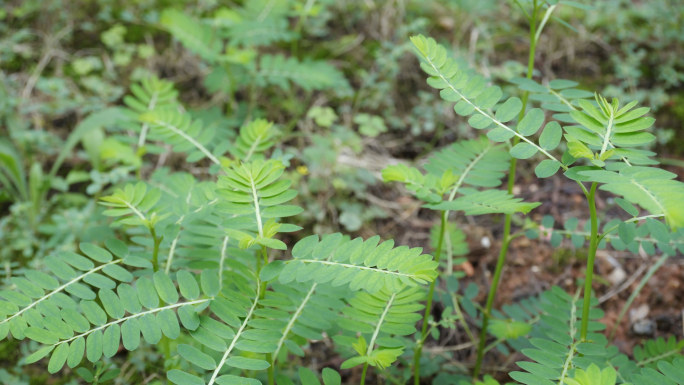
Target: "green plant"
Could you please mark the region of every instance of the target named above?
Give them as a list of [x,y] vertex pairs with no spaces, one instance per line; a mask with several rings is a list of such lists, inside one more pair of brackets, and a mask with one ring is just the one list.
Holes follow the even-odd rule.
[[[0,142],[0,239],[4,283],[0,289],[0,383],[48,383],[305,384],[377,383],[498,384],[496,378],[524,384],[684,384],[683,342],[673,337],[643,341],[630,357],[619,353],[600,320],[602,312],[592,290],[596,251],[605,248],[643,256],[645,273],[617,317],[616,326],[649,280],[684,248],[684,189],[674,173],[658,168],[678,161],[658,159],[653,146],[675,136],[653,122],[673,126],[677,112],[668,96],[679,85],[676,19],[663,0],[648,5],[609,0],[585,15],[586,4],[563,0],[365,2],[267,0],[216,2],[25,0],[0,9],[0,123],[7,134]],[[523,236],[547,240],[563,254],[571,243],[587,271],[575,284],[564,278],[564,288],[513,288],[512,303],[497,308],[510,246],[519,253],[511,269],[526,269],[519,256]],[[560,169],[586,197],[589,216],[537,217],[543,202],[530,202],[526,185],[548,187]],[[599,40],[621,47],[588,66],[580,53],[593,52]],[[474,261],[493,245],[501,248],[487,288],[487,260]],[[416,200],[376,183],[380,174],[385,181],[401,183]],[[425,87],[409,52],[416,52],[433,91]],[[497,353],[513,358],[495,369],[488,367]],[[396,246],[394,242],[432,246],[435,259],[417,247]],[[581,83],[551,77],[581,72]],[[529,32],[529,51],[512,38]],[[511,371],[515,350],[526,357]],[[580,16],[591,31],[571,27]],[[578,33],[569,38],[556,30],[566,27]],[[639,101],[622,105],[606,96]],[[507,58],[527,56],[526,65]],[[415,168],[404,159],[418,158]]]
[[[100,199],[107,215],[117,218],[115,223],[133,232],[136,246],[116,239],[105,241],[106,249],[89,243],[80,244],[81,255],[67,250],[44,260],[50,273],[27,269],[11,279],[11,287],[19,291],[1,291],[3,319],[0,333],[18,339],[28,338],[43,345],[25,359],[28,364],[49,356],[48,372],[59,372],[65,364],[74,369],[85,357],[93,364],[116,353],[121,342],[128,351],[139,349],[141,335],[147,344],[159,344],[166,360],[177,354],[187,362],[167,363],[168,379],[177,384],[231,383],[241,377],[248,381],[251,371],[266,370],[269,383],[275,382],[277,357],[285,357],[288,352],[303,354],[300,346],[338,323],[345,329],[360,322],[369,324],[370,342],[354,348],[361,355],[344,366],[364,363],[364,373],[370,366],[384,368],[396,360],[406,342],[392,337],[413,333],[421,293],[414,287],[434,280],[436,263],[418,248],[394,247],[392,240],[378,244],[379,237],[352,240],[339,234],[306,237],[294,245],[291,260],[276,259],[275,251],[289,248],[276,234],[300,229],[281,220],[302,212],[298,206],[286,204],[296,196],[289,180],[281,179],[285,167],[278,159],[268,159],[265,153],[272,145],[274,132],[268,122],[258,120],[244,126],[233,146],[217,146],[199,122],[192,122],[174,106],[141,112],[136,118],[149,127],[147,138],[161,140],[188,154],[188,161],[208,160],[222,164],[218,182],[207,182],[209,192],[193,203],[202,207],[215,204],[222,217],[217,237],[209,239],[209,249],[222,242],[221,252],[206,262],[196,264],[173,261],[174,248],[196,225],[185,218],[195,212],[194,221],[213,220],[213,213],[187,207],[184,211],[166,203],[162,191],[174,191],[162,185],[177,182],[170,174],[159,181],[161,189],[142,181],[127,185]],[[182,226],[169,246],[163,234]],[[326,315],[337,313],[346,315],[338,321]],[[149,237],[134,231],[140,227],[147,229]],[[163,249],[170,248],[164,267]],[[227,158],[229,147],[235,158]],[[342,285],[349,290],[331,289]]]
[[[421,60],[421,66],[429,75],[428,83],[441,91],[440,95],[447,101],[456,102],[454,109],[460,115],[469,116],[469,124],[477,129],[486,130],[490,141],[503,142],[514,139],[508,151],[513,158],[527,159],[540,152],[547,158],[536,166],[535,173],[539,178],[550,177],[562,167],[567,177],[577,182],[585,194],[590,210],[589,245],[582,309],[578,327],[570,327],[570,336],[575,338],[575,328],[579,333],[577,344],[586,344],[599,338],[589,335],[593,268],[594,260],[599,243],[608,234],[621,228],[623,234],[633,227],[633,222],[663,218],[674,230],[683,225],[682,208],[675,202],[681,202],[684,197],[684,184],[674,180],[675,175],[661,169],[642,165],[658,164],[649,158],[650,152],[633,148],[647,144],[654,139],[653,135],[643,131],[653,125],[653,119],[643,116],[649,108],[635,108],[635,102],[622,107],[616,99],[611,102],[597,95],[593,104],[583,98],[569,105],[570,117],[575,124],[563,127],[564,135],[558,122],[550,121],[544,127],[537,142],[532,136],[544,125],[545,117],[544,111],[535,107],[523,115],[524,103],[514,96],[501,102],[502,93],[498,86],[487,86],[483,78],[459,66],[457,62],[447,57],[446,50],[431,39],[419,36],[412,39]],[[440,194],[430,195],[434,190],[444,195],[450,179],[465,178],[467,174],[456,165],[451,173],[429,179],[409,168],[390,168],[385,179],[403,181],[424,200],[439,199]],[[595,204],[596,194],[600,183],[602,189],[624,197],[621,206],[634,216],[629,221],[621,221],[599,233],[598,216]],[[487,201],[488,196],[497,191],[476,194],[466,207],[451,203],[428,204],[427,207],[465,209],[473,214],[504,212],[508,205],[498,206],[498,201]],[[503,261],[500,256],[486,310],[483,315],[483,331],[486,331],[490,308]],[[560,159],[550,152],[558,147],[564,136],[567,148]],[[414,381],[418,384],[420,349],[416,351]],[[536,383],[538,376],[529,377],[525,375],[516,379],[525,383]],[[652,214],[638,217],[637,204]],[[573,165],[581,159],[586,159],[590,165]],[[480,212],[478,199],[486,203],[486,209]],[[480,352],[483,352],[485,337],[484,333],[480,340]],[[502,257],[509,241],[503,240]],[[514,125],[509,122],[520,115],[519,122]],[[582,351],[571,345],[569,352]],[[508,212],[527,211],[535,206],[528,206],[527,210],[512,210]],[[427,329],[427,312],[422,331]],[[442,215],[442,228],[448,217]],[[441,251],[438,246],[435,254],[438,259]],[[480,365],[478,360],[475,371],[476,376]],[[497,196],[505,197],[506,193],[502,191]],[[591,183],[587,189],[585,182]]]

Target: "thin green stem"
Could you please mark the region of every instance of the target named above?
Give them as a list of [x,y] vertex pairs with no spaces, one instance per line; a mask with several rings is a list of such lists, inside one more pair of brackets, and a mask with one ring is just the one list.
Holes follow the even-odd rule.
[[[267,265],[269,263],[268,258],[268,252],[265,246],[261,246],[261,251],[263,259],[263,265],[261,265],[261,260],[258,256],[257,259],[257,275],[260,273],[261,269]],[[260,299],[264,298],[267,285],[267,281],[262,281],[260,285],[261,285],[261,289],[260,290],[261,294],[261,298]]]
[[[502,273],[505,262],[507,252],[510,241],[509,237],[511,225],[511,215],[506,215],[504,226],[504,234],[500,251],[490,289],[488,294],[483,316],[478,346],[476,363],[474,369],[473,378],[478,378],[482,364],[485,352],[487,336],[487,330],[491,312]],[[513,169],[513,173],[515,173],[515,169]]]
[[[274,365],[270,365],[267,371],[268,383],[270,385],[275,385],[275,375],[274,377],[275,370]],[[269,354],[268,357],[269,361],[273,363],[273,359],[271,354]]]
[[[512,214],[506,214],[504,218],[504,228],[501,247],[491,284],[483,314],[482,326],[480,332],[476,361],[472,377],[476,380],[479,376],[486,348],[487,331],[493,305],[505,262],[507,253],[511,240],[516,237],[511,237],[511,230]],[[528,57],[527,78],[530,80],[533,76],[537,39],[537,21],[539,10],[539,6],[537,0],[533,4],[533,10],[531,15],[527,15],[528,17],[530,28],[529,32],[530,46]],[[513,191],[517,167],[517,158],[512,158],[509,168],[507,190],[510,195]],[[522,108],[519,115],[518,120],[522,119],[525,113],[529,95],[529,91],[524,91],[522,98]],[[520,138],[516,136],[513,141],[513,146],[519,143]]]
[[[421,337],[416,346],[414,354],[414,384],[419,385],[420,381],[420,359],[424,342],[427,336],[429,315],[431,310],[435,287],[437,279],[435,279],[430,285],[421,331]],[[435,260],[438,264],[440,259],[446,230],[448,211],[441,211],[440,227],[437,247],[435,251]]]
[[594,263],[599,240],[598,231],[598,220],[595,200],[597,185],[594,181],[587,196],[590,212],[591,231],[590,238],[590,245],[587,259],[587,263],[585,277],[584,298],[580,334],[581,340],[585,341],[587,336],[592,286],[594,266]]
[[456,314],[458,317],[458,321],[464,329],[472,344],[475,345],[476,342],[475,337],[472,332],[465,319],[465,317],[458,302],[457,296],[452,294],[452,301]]
[[152,260],[153,269],[155,272],[159,270],[159,252],[160,246],[163,236],[157,238],[156,231],[153,224],[149,225],[149,230],[154,242]]
[[366,362],[363,367],[362,373],[361,376],[360,385],[365,385],[365,381],[368,368],[369,364]]

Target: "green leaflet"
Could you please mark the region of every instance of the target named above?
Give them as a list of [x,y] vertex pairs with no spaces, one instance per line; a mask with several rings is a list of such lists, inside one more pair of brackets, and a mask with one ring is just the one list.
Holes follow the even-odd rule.
[[[538,149],[524,142],[520,143],[508,154],[502,145],[492,145],[486,138],[482,137],[478,140],[460,141],[432,155],[424,168],[429,172],[424,176],[419,170],[401,165],[387,167],[383,172],[384,180],[402,182],[421,199],[429,203],[425,206],[435,210],[463,210],[468,215],[476,215],[492,213],[507,213],[520,212],[527,213],[539,203],[525,203],[503,191],[489,190],[481,191],[462,186],[493,187],[500,185],[505,171],[509,168],[510,155],[522,158],[532,156]],[[553,160],[545,160],[541,170],[550,176],[558,170],[560,163]],[[448,193],[450,198],[443,201],[441,197]],[[547,161],[556,162],[548,166]]]
[[137,114],[141,114],[156,109],[166,109],[176,107],[178,102],[177,100],[178,94],[172,82],[158,79],[157,77],[144,77],[139,84],[137,83],[132,84],[130,88],[132,95],[126,95],[123,100],[126,105]]
[[290,189],[291,180],[279,180],[284,171],[284,165],[279,161],[257,159],[249,163],[235,163],[223,169],[226,175],[219,177],[218,188],[218,194],[224,201],[221,206],[222,210],[230,214],[242,216],[254,224],[250,227],[242,226],[238,229],[227,229],[228,236],[237,239],[241,248],[247,248],[255,244],[261,245],[269,248],[285,249],[284,243],[272,238],[281,230],[282,224],[275,219],[296,215],[302,211],[301,207],[285,204],[294,198],[297,194],[295,190]]
[[313,281],[320,284],[329,282],[334,286],[347,285],[353,290],[365,290],[371,292],[377,292],[384,289],[395,291],[400,290],[406,285],[426,284],[435,278],[437,264],[430,255],[421,254],[422,248],[395,247],[392,240],[379,243],[379,237],[372,237],[365,241],[360,238],[350,240],[338,233],[324,236],[319,240],[317,235],[307,237],[298,242],[293,249],[293,260],[288,261],[279,276],[279,282],[284,283],[295,281]]
[[[275,351],[275,345],[258,341],[250,340],[247,326],[253,319],[260,300],[260,284],[257,280],[246,279],[238,275],[229,273],[231,281],[231,289],[230,296],[219,295],[211,301],[210,310],[217,318],[203,317],[199,328],[191,334],[194,340],[208,349],[221,353],[221,358],[218,362],[208,355],[189,345],[182,345],[179,350],[181,356],[190,362],[206,370],[214,370],[207,384],[222,383],[231,383],[229,378],[219,378],[219,373],[224,366],[249,370],[262,370],[269,367],[270,363],[260,358],[242,357],[239,352],[260,353],[269,353]],[[167,373],[167,377],[170,381],[179,385],[184,385],[188,383],[206,383],[198,377],[180,370],[172,370]],[[233,376],[236,381],[243,378],[237,376]]]
[[[141,332],[147,343],[157,343],[163,334],[172,339],[179,338],[180,328],[175,312],[182,313],[181,320],[186,326],[195,327],[190,321],[189,314],[194,312],[192,305],[199,305],[209,301],[204,299],[178,303],[178,296],[173,283],[167,275],[158,271],[154,276],[156,285],[148,277],[141,277],[134,287],[122,282],[115,291],[105,288],[98,291],[99,303],[91,300],[83,300],[78,304],[51,300],[60,298],[60,291],[78,283],[74,281],[45,295],[4,321],[12,325],[29,317],[32,326],[10,329],[13,334],[20,333],[25,337],[50,346],[40,349],[30,356],[32,362],[52,353],[48,367],[51,373],[58,372],[65,363],[72,367],[78,366],[84,355],[91,362],[98,362],[102,356],[111,357],[118,352],[121,340],[125,349],[134,350],[139,346]],[[111,255],[105,250],[90,244],[82,244],[81,249],[90,257],[97,256],[98,262],[111,260]],[[83,279],[93,272],[122,260],[113,260],[104,265],[100,265],[81,275]],[[62,258],[74,258],[74,255],[62,253]],[[159,308],[159,296],[167,303]],[[138,302],[138,297],[147,309],[143,309]],[[35,312],[34,307],[41,310]]]
[[243,7],[233,6],[230,11],[224,10],[218,12],[216,20],[226,19],[231,21],[221,27],[228,36],[229,44],[233,46],[244,46],[251,47],[271,44],[280,41],[289,41],[296,36],[290,29],[287,18],[290,14],[291,8],[289,2],[270,2],[266,0],[256,0],[245,3]]
[[322,332],[332,326],[344,304],[341,299],[348,295],[347,291],[327,285],[320,285],[316,283],[308,283],[300,284],[292,283],[285,285],[274,283],[272,287],[273,291],[267,292],[262,303],[265,307],[255,312],[256,317],[248,323],[249,329],[244,336],[247,340],[264,343],[274,346],[272,364],[280,357],[285,358],[289,352],[300,356],[305,353],[299,346],[302,340],[316,340],[322,338]]
[[269,122],[263,119],[257,119],[240,128],[240,133],[231,151],[235,158],[241,161],[246,162],[250,160],[253,156],[259,157],[275,144],[275,139],[278,133],[277,129]]
[[[342,311],[346,317],[337,321],[339,325],[350,332],[363,334],[353,346],[359,356],[349,359],[342,364],[341,368],[349,368],[366,362],[372,366],[384,368],[392,364],[403,351],[404,347],[400,340],[390,337],[414,334],[416,322],[422,317],[418,312],[424,308],[418,301],[425,297],[425,292],[419,287],[407,287],[397,292],[383,290],[373,294],[365,292],[358,292],[356,296],[349,300],[349,306]],[[365,336],[369,338],[367,344]]]
[[624,167],[618,172],[599,170],[581,171],[580,174],[586,176],[591,180],[601,183],[601,189],[611,192],[624,198],[631,203],[637,204],[656,215],[664,215],[669,225],[675,229],[684,226],[684,207],[681,203],[684,199],[684,183],[674,180],[675,175],[661,169],[645,167]]
[[[529,339],[533,348],[522,349],[522,353],[533,361],[521,361],[516,364],[525,371],[511,371],[510,376],[515,380],[525,385],[551,384],[567,382],[570,377],[570,369],[576,366],[585,367],[593,363],[602,364],[608,357],[608,351],[605,347],[607,341],[605,337],[598,332],[604,328],[602,324],[595,322],[590,322],[589,326],[590,332],[588,337],[592,343],[578,341],[578,333],[581,302],[579,298],[579,291],[572,297],[556,286],[551,289],[542,293],[539,305],[543,312],[540,320],[536,327],[540,333],[537,337]],[[593,307],[589,317],[593,320],[603,317],[603,312]]]
[[482,137],[476,140],[460,141],[455,143],[450,146],[431,155],[425,167],[426,171],[440,178],[448,170],[461,179],[463,185],[482,187],[495,187],[500,185],[505,172],[509,168],[510,159],[503,146],[492,144]]
[[201,120],[192,120],[188,114],[185,114],[176,109],[159,109],[143,113],[139,117],[140,122],[150,125],[150,137],[172,145],[175,151],[188,153],[187,162],[196,162],[206,157],[216,165],[220,165],[219,157],[224,154],[221,153],[215,154],[209,149],[210,144],[215,148],[224,148],[217,143],[215,133],[212,127],[203,127]]
[[314,60],[308,60],[300,61],[294,57],[285,58],[283,55],[262,55],[256,72],[255,79],[257,84],[262,85],[271,84],[276,85],[286,90],[290,88],[289,83],[291,82],[305,90],[342,89],[349,89],[350,87],[346,79],[342,73],[332,65],[324,61]]
[[643,146],[654,140],[656,136],[643,131],[651,126],[654,122],[653,118],[642,116],[648,112],[648,108],[634,108],[636,101],[628,104],[621,108],[617,99],[613,99],[610,103],[604,98],[599,94],[595,95],[596,104],[582,98],[578,102],[579,109],[570,110],[570,116],[582,127],[566,127],[566,135],[569,142],[574,141],[597,147],[598,153],[594,156],[590,155],[586,157],[591,159],[595,157],[603,161],[611,157],[622,158],[629,162],[633,154],[635,163],[643,164],[642,155],[638,152],[614,153],[608,156],[607,151],[624,147],[634,147]]
[[527,213],[534,208],[542,204],[538,202],[522,202],[522,198],[516,198],[504,191],[500,190],[490,190],[480,191],[468,189],[462,189],[464,195],[457,198],[452,201],[446,201],[436,204],[429,204],[425,206],[434,210],[445,210],[462,211],[467,215],[476,215],[496,213],[500,213],[511,214],[516,212]]
[[147,185],[141,181],[137,183],[125,185],[123,189],[116,189],[112,195],[102,197],[100,204],[109,208],[104,211],[104,215],[118,218],[116,223],[123,225],[136,226],[153,226],[164,217],[157,215],[154,209],[161,196],[161,192],[156,189],[148,189]]
[[215,33],[210,26],[193,19],[182,12],[174,9],[167,9],[162,12],[160,22],[174,37],[180,41],[191,51],[208,61],[219,61],[221,57],[222,44],[220,39],[215,38]]
[[[477,129],[488,129],[487,137],[495,141],[505,141],[513,137],[517,137],[525,147],[529,146],[523,154],[512,152],[513,156],[520,155],[526,157],[530,157],[537,151],[552,160],[558,160],[544,148],[527,138],[537,132],[545,120],[545,115],[542,110],[535,108],[528,111],[515,128],[506,124],[518,116],[523,107],[520,99],[516,97],[509,98],[497,105],[501,94],[497,86],[488,86],[484,78],[464,68],[456,61],[448,57],[446,49],[437,43],[434,39],[418,35],[410,38],[421,61],[421,67],[429,76],[427,83],[432,87],[440,90],[440,95],[445,101],[456,102],[454,109],[457,114],[470,117],[468,121],[470,125]],[[533,153],[532,148],[537,149]]]

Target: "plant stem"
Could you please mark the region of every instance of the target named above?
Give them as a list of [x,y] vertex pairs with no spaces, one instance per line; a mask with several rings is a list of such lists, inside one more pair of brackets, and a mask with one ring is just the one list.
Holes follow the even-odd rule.
[[461,325],[464,329],[473,346],[477,343],[476,342],[475,338],[472,332],[465,319],[465,317],[458,302],[457,296],[454,294],[452,294],[452,299],[454,310],[458,316],[458,320]]
[[156,232],[154,225],[150,225],[149,228],[150,233],[153,239],[154,244],[153,248],[152,263],[154,272],[158,271],[159,269],[159,259],[158,261],[159,251],[160,245],[163,238],[164,237],[157,237]]
[[[506,214],[504,220],[504,229],[501,247],[491,284],[483,314],[482,326],[480,332],[476,361],[473,373],[473,378],[477,379],[479,375],[486,348],[487,329],[493,305],[505,262],[508,248],[512,239],[511,234],[511,228],[512,214]],[[530,45],[526,78],[531,79],[533,75],[534,68],[537,37],[537,27],[536,22],[538,17],[539,9],[537,0],[533,4],[533,10],[531,15],[527,15],[530,26],[529,35]],[[512,157],[509,169],[507,189],[508,193],[512,194],[515,181],[517,166],[517,159]],[[530,91],[524,91],[522,98],[522,109],[517,120],[521,120],[525,113]],[[519,137],[514,137],[513,146],[519,143]]]
[[365,385],[365,380],[369,364],[366,362],[363,367],[363,368],[361,376],[360,385]]
[[[435,287],[437,279],[435,279],[430,285],[421,331],[421,337],[417,344],[414,354],[414,384],[417,385],[420,383],[420,359],[424,342],[427,336],[428,326],[428,321],[431,310]],[[435,261],[439,263],[443,246],[446,229],[448,211],[441,211],[440,227],[437,247],[435,251]]]
[[587,262],[585,278],[584,296],[580,335],[582,341],[586,340],[588,329],[591,296],[593,276],[594,264],[599,239],[598,230],[598,220],[595,200],[597,183],[593,182],[587,198],[589,204],[591,229],[589,250],[587,258]]
[[[268,380],[268,384],[271,385],[275,385],[274,375],[275,371],[273,363],[272,365],[270,365],[267,371]],[[269,362],[273,362],[273,361],[270,356],[272,355],[270,353],[269,356]]]
[[[267,380],[269,385],[275,385],[275,361],[272,356],[272,354],[267,354],[268,361],[272,363],[267,370]],[[268,251],[265,246],[261,246],[261,251],[264,263],[262,267],[260,263],[261,259],[257,256],[257,263],[258,267],[257,274],[258,275],[261,269],[266,266],[269,262],[268,257]],[[267,287],[268,281],[262,281],[260,285],[260,299],[264,299]]]
[[[482,326],[480,332],[476,362],[473,374],[473,378],[478,378],[484,356],[486,345],[487,330],[491,312],[502,273],[510,240],[509,240],[511,224],[511,215],[506,215],[504,226],[504,234],[501,247],[490,289],[488,294],[484,312],[483,313]],[[512,173],[515,174],[515,169],[512,167]],[[509,179],[511,182],[513,179]]]

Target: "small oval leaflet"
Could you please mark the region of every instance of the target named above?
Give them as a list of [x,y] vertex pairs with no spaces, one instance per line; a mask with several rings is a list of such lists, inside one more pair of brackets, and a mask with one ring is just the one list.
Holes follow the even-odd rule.
[[534,146],[526,142],[522,142],[515,145],[510,151],[511,156],[520,159],[527,159],[535,155],[538,149]]

